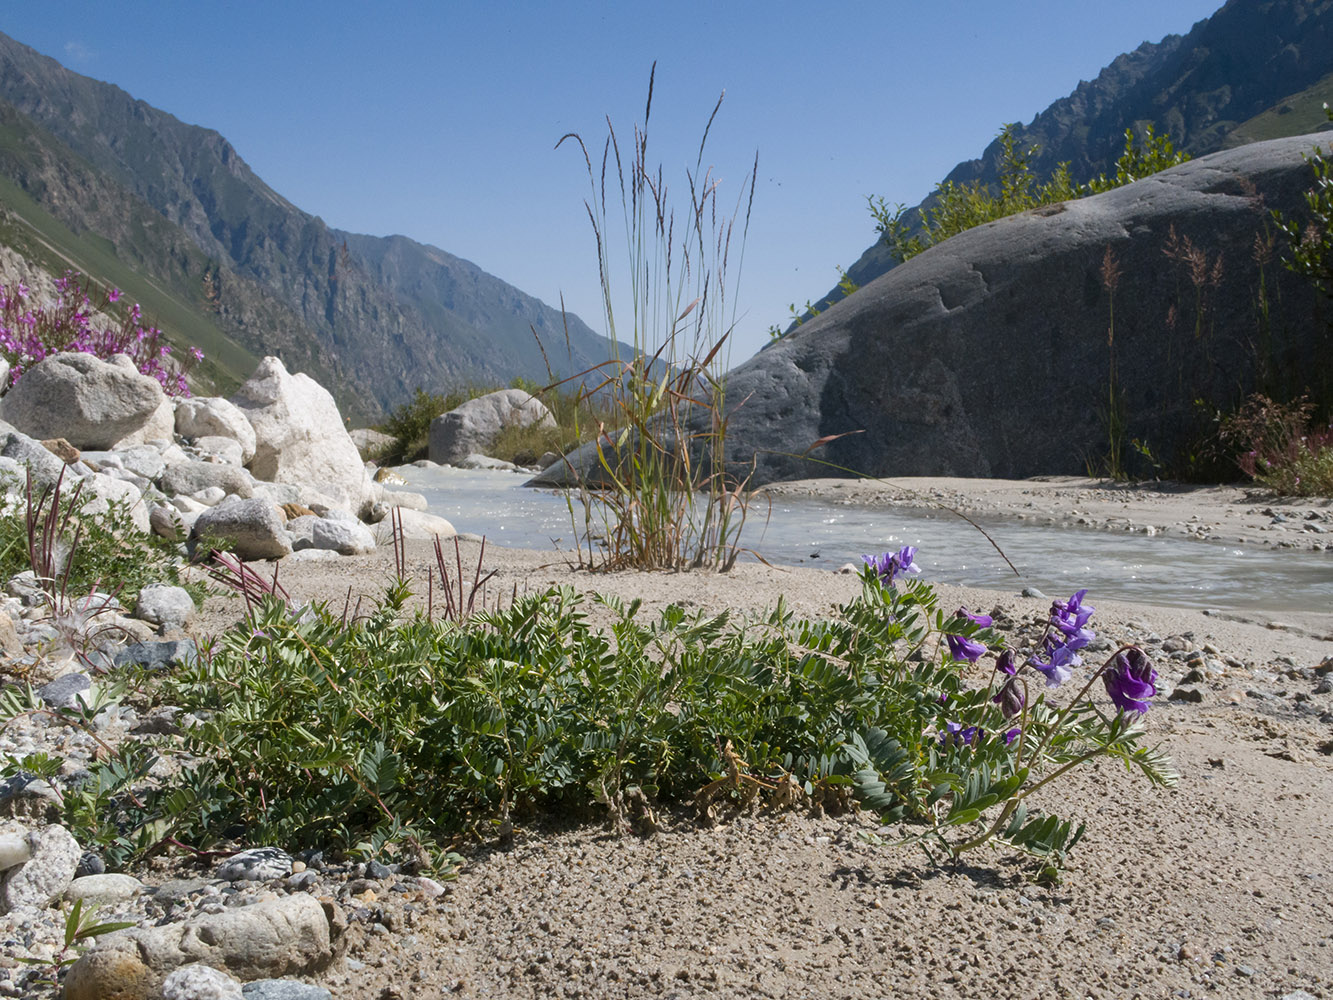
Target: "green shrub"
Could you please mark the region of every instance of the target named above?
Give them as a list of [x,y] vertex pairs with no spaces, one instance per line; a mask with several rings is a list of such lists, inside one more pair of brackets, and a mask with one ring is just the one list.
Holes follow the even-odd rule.
[[1018,123],[1005,124],[998,135],[1002,146],[998,191],[979,181],[964,185],[948,180],[936,185],[933,205],[924,212],[916,228],[907,221],[903,204],[890,207],[883,197],[869,196],[867,200],[879,234],[897,260],[903,261],[952,236],[985,223],[1048,204],[1079,198],[1121,186],[1189,159],[1186,154],[1175,151],[1169,137],[1156,135],[1151,125],[1146,128],[1142,145],[1136,145],[1133,130],[1126,129],[1124,150],[1116,165],[1115,177],[1102,175],[1085,185],[1076,185],[1070,178],[1067,164],[1060,164],[1050,178],[1040,183],[1031,170],[1030,159],[1037,148],[1020,149],[1015,132]]

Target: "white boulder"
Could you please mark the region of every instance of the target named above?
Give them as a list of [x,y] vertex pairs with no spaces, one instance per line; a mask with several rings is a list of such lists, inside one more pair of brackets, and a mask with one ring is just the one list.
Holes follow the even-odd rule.
[[256,433],[255,455],[249,466],[256,478],[276,483],[291,483],[313,488],[339,499],[340,503],[358,512],[379,497],[330,393],[304,373],[290,374],[279,359],[266,356],[248,381],[244,383],[231,400],[242,410]]
[[256,443],[255,430],[241,409],[227,399],[219,397],[198,397],[180,401],[175,408],[175,432],[185,438],[226,437],[240,444],[242,455],[242,464],[250,462],[255,457]]
[[473,453],[486,451],[505,427],[537,425],[555,427],[554,417],[544,403],[523,389],[506,389],[484,395],[468,401],[431,421],[429,433],[429,459],[434,462],[456,464]]
[[148,425],[166,398],[158,381],[137,371],[129,358],[120,354],[111,363],[82,352],[67,352],[50,356],[24,373],[23,378],[3,398],[3,418],[20,431],[36,439],[66,438],[75,448],[109,448]]

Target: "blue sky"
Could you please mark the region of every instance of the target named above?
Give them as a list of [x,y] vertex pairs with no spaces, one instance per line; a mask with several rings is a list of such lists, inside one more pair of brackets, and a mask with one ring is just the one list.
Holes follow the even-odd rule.
[[670,182],[680,191],[706,119],[721,91],[727,92],[705,157],[727,193],[737,191],[758,151],[758,185],[736,300],[740,314],[730,359],[737,363],[763,345],[770,324],[787,325],[788,304],[820,296],[875,238],[864,196],[915,204],[959,161],[978,155],[1004,121],[1027,121],[1124,51],[1188,29],[1220,6],[1220,0],[945,0],[839,4],[679,2],[669,4],[492,2],[306,3],[9,0],[0,10],[0,30],[80,72],[111,83],[185,121],[221,131],[262,178],[292,202],[338,228],[380,235],[399,233],[462,256],[533,295],[566,305],[597,329],[602,327],[594,245],[582,203],[588,183],[580,155],[555,141],[572,130],[600,146],[608,114],[623,135],[642,113],[650,65],[658,61],[651,142]]

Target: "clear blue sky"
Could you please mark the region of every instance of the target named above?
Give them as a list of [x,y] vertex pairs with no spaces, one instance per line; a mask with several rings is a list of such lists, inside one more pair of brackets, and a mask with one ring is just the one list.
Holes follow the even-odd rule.
[[758,151],[759,181],[738,298],[741,316],[730,360],[737,363],[763,345],[769,324],[787,325],[787,305],[821,295],[875,238],[864,196],[916,204],[958,161],[978,155],[1004,121],[1026,121],[1126,50],[1188,29],[1220,6],[1221,0],[975,0],[727,3],[684,0],[669,4],[485,2],[322,3],[11,0],[0,7],[0,30],[82,73],[112,83],[183,120],[221,131],[262,178],[298,206],[338,228],[380,235],[398,233],[446,249],[554,305],[560,298],[595,328],[602,326],[593,241],[582,205],[588,185],[580,155],[555,141],[572,130],[600,144],[606,114],[626,133],[642,113],[650,65],[658,62],[651,145],[678,191],[718,93],[727,92],[706,157],[727,189],[735,192]]

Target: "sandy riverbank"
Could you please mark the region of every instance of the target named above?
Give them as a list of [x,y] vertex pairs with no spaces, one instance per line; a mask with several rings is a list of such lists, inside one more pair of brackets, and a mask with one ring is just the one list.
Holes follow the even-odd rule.
[[[339,1000],[376,1000],[383,997],[996,997],[1333,997],[1333,865],[1333,683],[1333,614],[1308,613],[1277,622],[1105,601],[1093,594],[1095,627],[1107,642],[1138,641],[1157,662],[1162,694],[1146,721],[1171,754],[1183,778],[1176,789],[1157,792],[1116,766],[1091,766],[1040,804],[1090,823],[1062,886],[1044,889],[1031,882],[1031,861],[982,850],[959,868],[936,869],[918,849],[877,846],[858,836],[875,828],[866,817],[825,818],[792,813],[745,817],[705,830],[683,812],[651,839],[615,838],[600,826],[520,828],[512,848],[476,845],[463,874],[440,901],[386,893],[379,900],[392,932],[350,929],[353,963],[332,969],[322,980]],[[548,553],[487,548],[491,596],[558,583],[645,599],[646,613],[671,602],[711,610],[759,611],[783,596],[798,615],[824,616],[860,587],[853,574],[745,563],[728,574],[580,574]],[[1071,481],[1000,484],[939,480],[913,484],[969,511],[1050,517],[1054,525],[1082,515],[1261,532],[1265,518],[1240,491],[1132,492]],[[386,549],[374,556],[282,565],[281,580],[296,599],[343,600],[379,593],[393,569]],[[940,586],[944,602],[995,612],[1016,628],[1043,618],[1050,602],[1010,592]],[[787,490],[824,489],[868,503],[897,502],[866,486],[839,481],[832,485],[791,484]],[[215,597],[196,627],[213,630],[235,616],[237,602]],[[432,560],[423,544],[409,547],[409,575],[422,582]],[[1296,508],[1324,514],[1329,505],[1305,501]],[[478,546],[464,543],[464,563],[475,562]],[[1191,700],[1166,699],[1177,688]]]

